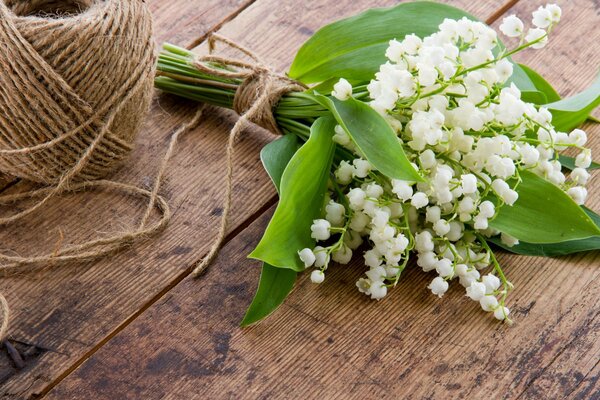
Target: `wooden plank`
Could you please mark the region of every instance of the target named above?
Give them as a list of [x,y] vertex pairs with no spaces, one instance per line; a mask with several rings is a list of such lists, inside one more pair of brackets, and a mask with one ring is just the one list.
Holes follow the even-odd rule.
[[[92,395],[108,398],[134,396],[154,398],[313,398],[363,398],[404,396],[408,398],[529,398],[560,398],[565,380],[574,379],[570,395],[595,393],[594,366],[598,359],[597,328],[600,253],[593,253],[557,259],[528,258],[502,255],[501,260],[516,286],[510,301],[517,325],[508,327],[491,320],[456,287],[441,301],[431,296],[426,287],[432,276],[411,268],[392,295],[379,303],[369,301],[355,290],[352,283],[361,275],[359,261],[348,267],[333,269],[324,285],[317,287],[303,277],[297,288],[279,312],[261,325],[241,330],[237,326],[252,295],[258,276],[257,264],[244,258],[257,241],[268,219],[268,214],[231,242],[202,281],[185,280],[121,332],[50,392],[49,398],[77,398]],[[592,31],[594,21],[582,17],[590,2],[576,5],[563,4],[566,16],[562,27],[555,32],[554,40],[572,43],[570,36]],[[561,70],[552,69],[553,64],[533,64],[564,92],[568,88],[563,76],[595,68],[593,58],[576,59],[561,64]],[[590,188],[593,208],[600,210],[599,181]],[[597,138],[600,128],[589,125],[590,136]],[[600,150],[599,139],[592,139],[592,148]],[[559,45],[546,50],[552,52],[563,51]],[[524,58],[537,56],[541,53],[528,53]],[[578,21],[574,26],[569,23],[569,17]],[[592,44],[599,38],[587,36]]]
[[[70,323],[73,329],[84,329],[85,325],[75,319],[86,315],[85,311],[75,316],[73,304],[85,303],[95,284],[91,281],[82,285],[78,275],[83,271],[89,272],[89,266],[76,266],[61,273],[42,273],[1,280],[0,291],[7,296],[11,307],[11,320],[10,337],[27,362],[27,372],[19,374],[4,351],[0,352],[0,394],[21,398],[22,390],[18,387],[26,387],[33,392],[57,375],[70,363],[68,356],[75,357],[93,348],[101,338],[143,305],[148,298],[165,288],[161,279],[167,279],[167,275],[155,280],[154,284],[142,288],[144,299],[124,307],[129,307],[118,320],[103,319],[105,327],[96,339],[78,341],[77,336],[59,328]],[[63,202],[57,201],[31,219],[16,226],[3,227],[0,233],[3,251],[11,250],[22,255],[55,248],[61,236],[70,241],[84,240],[99,233],[120,230],[136,221],[144,205],[134,203],[132,207],[127,206],[130,200],[103,194],[104,202],[95,194],[69,198]],[[204,10],[197,10],[197,6],[188,1],[176,0],[171,1],[149,0],[149,5],[154,13],[156,40],[162,41],[169,37],[179,40],[182,45],[188,45],[216,29],[248,5],[250,1],[235,0],[224,2],[217,0],[203,1]],[[155,173],[156,161],[164,151],[169,134],[196,109],[196,105],[177,101],[167,97],[156,97],[149,120],[138,138],[136,151],[132,154],[130,168],[120,172],[116,178],[149,186]],[[179,157],[180,171],[196,164],[195,157],[204,157],[210,161],[210,152],[221,151],[222,142],[206,146],[207,154],[194,149],[195,154]],[[58,357],[53,360],[55,370],[45,375],[30,367],[47,352],[54,352]],[[171,245],[169,249],[172,253],[158,253],[162,262],[175,261],[189,249],[184,246]],[[207,121],[207,129],[216,124],[224,131],[230,123],[226,116]],[[117,260],[121,268],[135,266],[128,277],[129,281],[142,270],[141,266]],[[16,183],[13,179],[0,176],[0,190]],[[88,307],[108,307],[110,298],[96,304],[90,297]],[[103,280],[102,268],[106,269],[110,263],[106,262],[96,270],[96,280]],[[198,144],[198,136],[182,144],[192,149]],[[61,287],[69,289],[68,302],[60,297]],[[168,277],[172,278],[186,268],[171,268]],[[259,205],[270,196],[261,197],[260,193],[253,197]],[[40,363],[37,367],[42,372],[50,363]],[[236,214],[234,223],[238,224],[245,218]],[[122,216],[134,215],[130,221],[120,221]],[[186,207],[185,201],[179,201],[179,209]],[[209,203],[209,212],[218,213]],[[112,284],[108,280],[103,287],[108,289]],[[37,324],[46,324],[44,333]],[[200,27],[197,22],[198,17],[204,21]],[[78,293],[72,286],[81,286]],[[258,150],[255,145],[249,155]],[[188,192],[181,191],[184,200]],[[119,274],[110,279],[120,279]],[[12,384],[15,392],[8,388]],[[22,183],[13,190],[23,187]],[[102,290],[100,284],[95,290]],[[191,181],[187,185],[197,185]]]
[[156,41],[161,44],[166,41],[186,47],[193,46],[208,33],[212,31],[223,23],[233,18],[255,0],[202,0],[201,5],[197,2],[186,0],[150,0],[149,5],[154,17],[156,29]]
[[[517,287],[511,298],[516,325],[509,327],[497,323],[466,298],[462,289],[455,287],[440,301],[425,288],[432,276],[411,267],[393,293],[382,302],[372,302],[355,290],[353,283],[361,274],[360,262],[332,269],[323,285],[315,286],[304,274],[295,290],[276,314],[257,326],[245,329],[238,328],[259,274],[258,264],[245,259],[245,255],[257,242],[270,216],[270,212],[229,243],[203,281],[186,279],[102,348],[48,394],[49,399],[83,398],[92,395],[100,399],[141,397],[153,399],[208,398],[214,399],[239,398],[398,398],[516,398],[533,376],[544,376],[546,364],[560,354],[597,360],[598,353],[591,347],[597,326],[599,278],[597,268],[600,257],[598,253],[558,260],[531,259],[505,256],[501,257]],[[578,375],[572,360],[565,365],[566,375],[556,375],[546,382],[554,390],[560,389],[566,376]],[[545,388],[537,396],[524,398],[562,398],[544,395],[553,392]],[[584,346],[573,339],[576,334],[586,342]]]
[[[258,279],[258,265],[244,257],[256,243],[268,220],[268,213],[229,243],[202,281],[186,279],[103,347],[49,394],[50,399],[78,398],[93,395],[97,398],[134,397],[163,398],[373,398],[377,397],[434,398],[592,398],[600,392],[597,384],[599,351],[598,330],[599,252],[556,259],[526,258],[502,254],[501,261],[517,287],[510,299],[516,323],[513,327],[502,326],[489,318],[455,286],[441,301],[431,296],[425,287],[432,277],[411,267],[391,296],[378,303],[370,302],[351,285],[360,275],[360,263],[333,269],[322,286],[314,286],[305,275],[280,311],[260,325],[247,329],[237,328]],[[565,50],[559,43],[569,43],[571,54],[585,54],[587,44],[597,42],[600,38],[589,13],[592,1],[580,1],[563,5],[566,19],[554,35],[555,43],[546,50],[548,62],[538,59],[545,52],[530,52],[521,58],[548,76],[562,94],[582,89],[587,83],[582,79],[574,89],[573,76],[595,72],[594,57],[565,59],[557,70],[551,60]],[[591,187],[591,208],[600,209],[600,181],[596,180]],[[587,125],[593,148],[600,152],[599,125]],[[588,36],[585,41],[574,41],[585,32]]]

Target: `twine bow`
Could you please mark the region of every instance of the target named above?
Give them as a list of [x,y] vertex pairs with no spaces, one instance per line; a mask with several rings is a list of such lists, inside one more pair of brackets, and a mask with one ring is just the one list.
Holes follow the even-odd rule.
[[[218,234],[208,253],[194,269],[192,274],[195,278],[200,275],[215,258],[226,236],[227,231],[229,214],[231,210],[235,144],[240,133],[251,123],[261,126],[274,134],[281,135],[282,133],[273,114],[274,109],[283,95],[295,91],[304,91],[306,86],[283,75],[272,71],[256,54],[239,44],[217,34],[212,34],[208,37],[209,55],[197,58],[195,67],[200,71],[216,77],[231,79],[242,79],[243,81],[236,91],[233,103],[233,109],[240,117],[230,131],[226,149],[226,190],[222,215]],[[245,61],[213,54],[218,42],[222,43],[231,48],[239,51],[252,61]]]

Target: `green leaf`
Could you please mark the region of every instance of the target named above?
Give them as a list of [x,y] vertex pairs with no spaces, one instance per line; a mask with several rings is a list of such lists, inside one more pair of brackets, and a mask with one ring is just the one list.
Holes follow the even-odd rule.
[[[516,254],[532,256],[554,257],[566,255],[575,253],[600,249],[600,236],[595,236],[585,239],[569,241],[559,243],[543,244],[535,244],[522,242],[517,245],[510,247],[502,243],[499,237],[495,237],[489,240],[500,247],[508,251]],[[584,211],[587,213],[597,226],[600,226],[600,216],[587,208],[583,207]]]
[[[559,156],[559,161],[563,167],[572,170],[575,168],[575,160],[573,157],[562,155]],[[588,170],[592,170],[600,168],[600,164],[596,163],[597,162],[592,162],[592,163],[588,169]]]
[[310,227],[314,219],[319,217],[322,210],[334,152],[335,145],[332,139],[336,122],[332,117],[321,117],[312,125],[309,139],[294,155],[285,169],[281,181],[279,204],[260,242],[249,257],[261,260],[275,267],[292,269],[296,271],[301,271],[305,269],[296,252],[307,247],[313,248],[315,243],[310,236]]
[[264,318],[278,308],[292,290],[296,279],[297,273],[289,269],[277,268],[265,263],[263,265],[258,288],[253,300],[248,309],[244,318],[241,323],[241,326],[247,326]]
[[289,134],[281,137],[263,147],[260,154],[261,160],[265,169],[273,182],[278,192],[280,191],[280,183],[284,171],[289,162],[298,149],[299,145],[297,137],[294,135]]
[[395,133],[386,120],[367,104],[353,98],[343,101],[316,94],[316,100],[331,111],[338,123],[346,131],[360,151],[375,168],[388,177],[410,181],[423,181],[423,179],[410,163]]
[[519,198],[512,207],[507,205],[500,208],[499,212],[495,219],[490,222],[490,227],[510,235],[522,241],[532,243],[555,243],[592,237],[600,234],[600,229],[584,211],[563,191],[553,184],[529,171],[522,171],[521,175],[522,181],[518,187]]
[[545,105],[553,115],[552,122],[557,131],[563,131],[567,132],[577,127],[587,120],[591,113],[600,103],[600,77],[598,77],[594,83],[587,89],[576,95]]
[[405,3],[390,8],[372,9],[355,16],[332,23],[318,30],[300,49],[293,62],[289,73],[290,77],[305,83],[312,83],[324,81],[334,77],[341,77],[363,81],[369,81],[385,61],[385,51],[391,38],[401,40],[409,33],[424,37],[438,30],[438,26],[445,18],[458,19],[465,17],[475,20],[476,18],[457,8],[438,3],[422,1]]
[[526,65],[520,64],[519,66],[526,74],[529,79],[537,90],[536,92],[522,91],[522,97],[523,101],[530,102],[537,104],[545,104],[551,102],[555,102],[561,99],[559,95],[549,82],[548,82],[538,73]]

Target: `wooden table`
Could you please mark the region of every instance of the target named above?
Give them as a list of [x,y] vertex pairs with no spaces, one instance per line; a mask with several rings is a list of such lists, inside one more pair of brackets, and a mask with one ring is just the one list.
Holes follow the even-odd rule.
[[[325,284],[316,287],[303,275],[289,299],[274,315],[259,325],[242,330],[238,325],[252,297],[259,276],[259,264],[245,258],[263,232],[277,197],[259,161],[259,149],[274,137],[259,129],[249,129],[238,145],[235,182],[235,205],[227,244],[208,272],[198,280],[188,277],[192,267],[206,253],[217,231],[224,188],[223,183],[225,137],[236,117],[230,112],[211,109],[204,122],[182,140],[162,191],[174,209],[174,218],[166,232],[108,259],[1,279],[0,288],[12,306],[10,341],[24,354],[26,367],[18,371],[3,350],[0,355],[1,398],[98,399],[347,398],[600,399],[600,278],[600,252],[555,259],[526,258],[502,254],[500,259],[516,287],[509,301],[517,324],[511,327],[493,321],[456,286],[440,301],[425,288],[431,277],[412,267],[389,297],[377,304],[356,291],[352,284],[361,273],[358,260],[350,266],[333,268]],[[148,0],[156,17],[157,40],[195,47],[211,32],[217,31],[255,50],[275,67],[284,70],[301,44],[321,25],[373,6],[390,6],[399,1],[306,0]],[[112,217],[139,214],[144,206],[103,192],[63,197],[31,218],[0,232],[1,247],[23,253],[54,248],[62,232],[66,241],[77,242],[101,233],[123,228]],[[540,70],[565,96],[581,90],[593,80],[600,63],[600,4],[593,0],[559,0],[564,15],[546,50],[524,52],[518,59]],[[149,185],[170,134],[197,107],[191,103],[158,94],[129,164],[116,175],[116,180]],[[495,26],[503,15],[517,13],[526,18],[542,1],[455,0],[446,2],[464,8]],[[600,125],[586,125],[595,152],[600,152]],[[590,207],[600,210],[600,177],[591,186]],[[23,182],[4,190],[21,190]]]

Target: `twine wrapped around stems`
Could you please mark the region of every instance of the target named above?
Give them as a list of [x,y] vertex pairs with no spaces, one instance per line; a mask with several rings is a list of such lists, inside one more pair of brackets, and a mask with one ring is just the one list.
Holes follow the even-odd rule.
[[[198,57],[194,65],[198,70],[218,78],[235,79],[243,79],[241,85],[237,88],[233,102],[233,109],[240,117],[230,131],[226,151],[226,190],[223,209],[218,233],[208,253],[194,269],[192,273],[194,277],[199,277],[216,256],[226,236],[229,214],[231,210],[235,144],[240,133],[251,123],[255,124],[277,135],[282,134],[273,115],[273,110],[283,95],[295,91],[304,91],[306,86],[284,75],[276,73],[263,63],[258,56],[246,48],[218,34],[212,34],[208,37],[209,55]],[[222,43],[231,48],[239,51],[251,60],[244,61],[233,58],[214,55],[215,48],[217,43]]]

